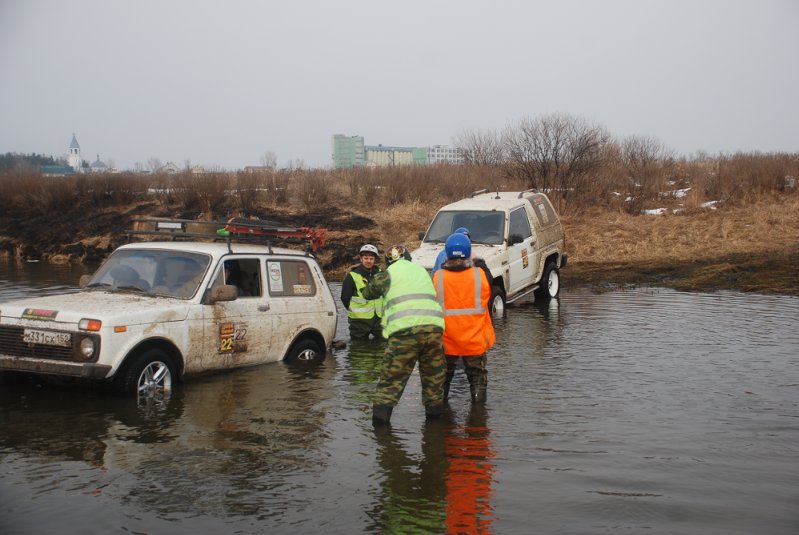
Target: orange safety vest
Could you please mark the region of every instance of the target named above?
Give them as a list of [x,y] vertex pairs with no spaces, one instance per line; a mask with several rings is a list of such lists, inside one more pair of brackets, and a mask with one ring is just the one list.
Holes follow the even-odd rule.
[[491,293],[491,288],[482,269],[475,267],[459,271],[441,269],[436,272],[433,280],[438,300],[444,311],[445,327],[443,338],[446,355],[471,356],[484,354],[495,343],[495,334],[488,306]]

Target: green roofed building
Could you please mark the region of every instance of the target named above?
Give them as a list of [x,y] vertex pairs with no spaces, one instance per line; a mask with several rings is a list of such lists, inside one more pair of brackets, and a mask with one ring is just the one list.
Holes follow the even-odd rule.
[[39,169],[43,176],[62,176],[75,174],[75,171],[73,167],[69,165],[41,165]]

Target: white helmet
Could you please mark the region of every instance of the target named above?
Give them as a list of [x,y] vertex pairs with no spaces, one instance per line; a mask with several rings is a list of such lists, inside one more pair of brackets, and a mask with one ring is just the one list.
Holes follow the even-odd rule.
[[376,259],[378,256],[379,258],[379,253],[377,247],[374,247],[376,246],[370,244],[366,244],[361,247],[359,251],[359,255],[370,254],[374,255]]

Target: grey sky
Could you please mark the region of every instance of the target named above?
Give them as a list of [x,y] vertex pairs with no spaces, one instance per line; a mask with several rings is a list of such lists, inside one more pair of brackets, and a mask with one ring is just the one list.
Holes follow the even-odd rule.
[[110,159],[123,170],[149,158],[233,169],[258,164],[266,150],[276,153],[279,166],[298,159],[313,167],[329,166],[332,134],[363,135],[367,144],[410,146],[449,144],[463,129],[501,129],[520,118],[555,113],[572,114],[603,125],[618,139],[634,134],[654,137],[679,154],[749,151],[799,151],[799,0],[701,0],[421,1],[339,1],[71,0],[0,0],[0,151],[64,155],[75,131],[85,160]]

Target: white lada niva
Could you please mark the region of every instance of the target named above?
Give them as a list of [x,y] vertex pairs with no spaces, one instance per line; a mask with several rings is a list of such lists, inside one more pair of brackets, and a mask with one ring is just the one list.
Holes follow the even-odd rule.
[[43,375],[83,378],[110,383],[117,392],[127,395],[162,395],[169,392],[174,382],[190,374],[249,366],[280,360],[299,363],[320,362],[332,346],[337,320],[337,307],[320,267],[312,255],[289,249],[229,241],[220,242],[172,241],[129,243],[115,250],[93,275],[82,278],[80,292],[0,303],[0,372],[20,372]]

